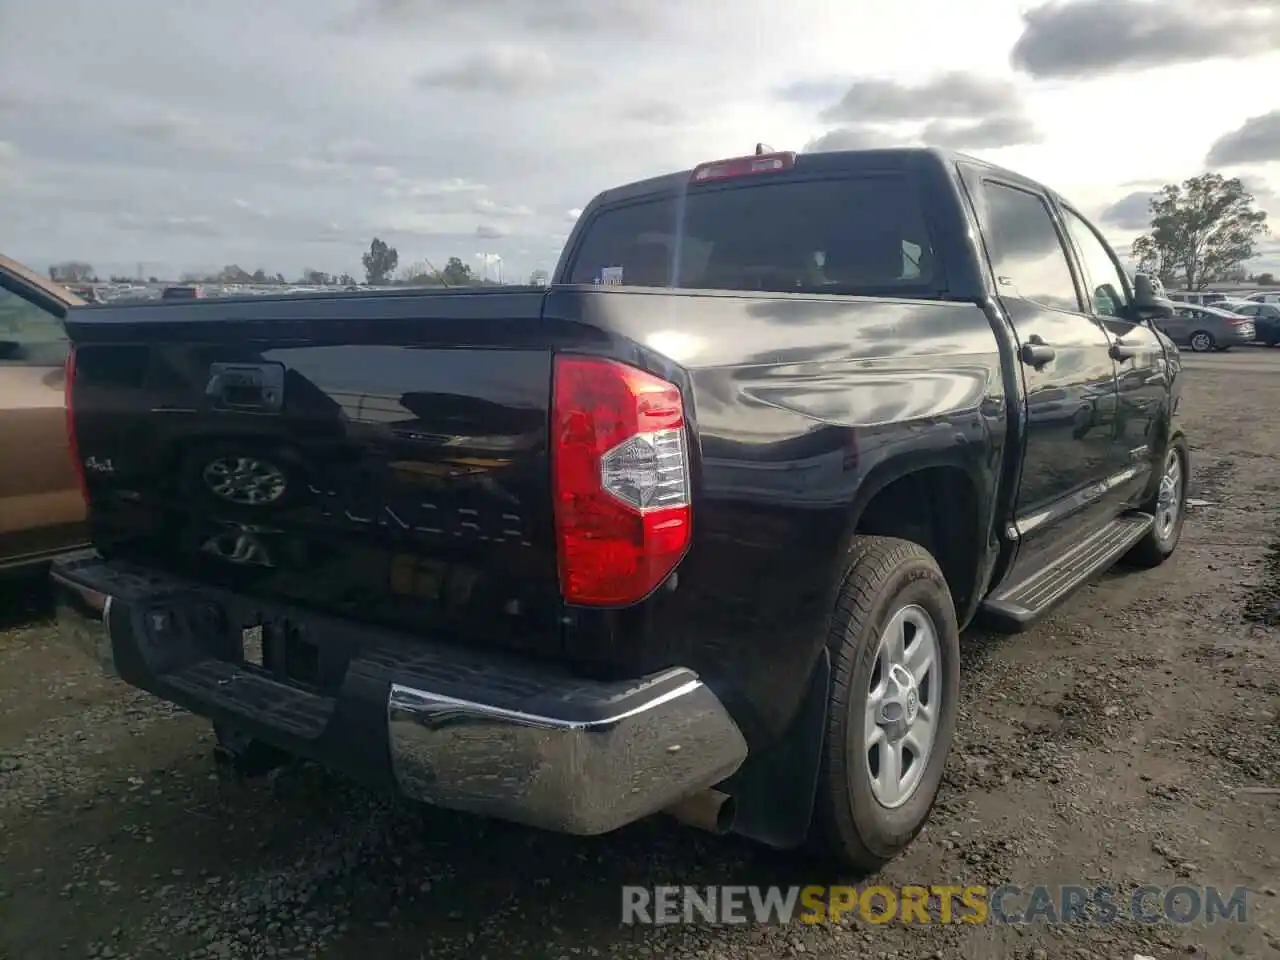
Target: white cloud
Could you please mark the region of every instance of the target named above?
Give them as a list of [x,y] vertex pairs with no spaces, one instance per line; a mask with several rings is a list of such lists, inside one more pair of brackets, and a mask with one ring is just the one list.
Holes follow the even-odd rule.
[[[1074,18],[1053,20],[1039,0],[976,0],[963,4],[745,0],[726,17],[723,3],[701,0],[665,5],[629,0],[484,0],[462,5],[435,0],[283,0],[264,6],[233,0],[217,5],[63,0],[53,21],[35,4],[6,3],[0,47],[0,248],[37,266],[75,256],[106,272],[145,263],[156,274],[239,264],[294,275],[304,267],[358,273],[360,254],[377,235],[398,247],[402,263],[467,256],[480,236],[513,278],[553,264],[567,229],[597,190],[719,157],[742,155],[762,140],[782,150],[925,142],[963,147],[1041,179],[1098,214],[1132,194],[1198,173],[1215,142],[1236,130],[1250,133],[1248,174],[1269,190],[1280,188],[1280,164],[1268,163],[1249,121],[1275,109],[1272,78],[1280,71],[1280,55],[1218,27],[1232,17],[1252,18],[1262,38],[1275,16],[1262,0],[1232,0],[1218,21],[1184,0],[1167,0],[1161,37],[1099,47],[1089,30],[1130,30],[1135,7],[1129,0],[1082,0]],[[1103,225],[1127,245],[1142,204],[1132,200]],[[1197,103],[1225,88],[1191,124],[1168,120],[1167,105]],[[1046,24],[1071,27],[1072,45],[1046,46]]]
[[424,71],[416,80],[422,88],[452,91],[461,95],[483,94],[504,95],[517,95],[550,86],[563,77],[566,69],[544,50],[508,44],[496,44],[465,55],[453,64]]

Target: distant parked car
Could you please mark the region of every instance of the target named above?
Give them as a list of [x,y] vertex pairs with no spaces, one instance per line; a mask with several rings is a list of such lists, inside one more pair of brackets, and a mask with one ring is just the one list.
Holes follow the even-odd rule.
[[1280,293],[1264,293],[1260,292],[1251,295],[1246,299],[1251,302],[1280,304]]
[[84,303],[94,305],[99,305],[103,303],[104,299],[99,293],[97,288],[89,283],[84,285],[75,285],[67,287],[71,292],[81,299]]
[[1253,320],[1256,330],[1256,339],[1270,347],[1280,343],[1280,304],[1274,303],[1244,303],[1234,308],[1235,312]]
[[161,294],[161,299],[166,300],[197,299],[203,299],[205,295],[204,287],[197,285],[175,285],[166,287]]
[[63,322],[70,308],[84,305],[71,291],[0,255],[0,465],[0,570],[0,574],[37,569],[58,555],[86,545],[85,503],[67,440],[65,404],[65,363],[70,349]]
[[1176,302],[1197,306],[1203,306],[1216,305],[1221,301],[1228,298],[1225,294],[1201,291],[1200,292],[1174,291],[1166,294],[1167,298]]
[[1215,307],[1178,304],[1172,317],[1157,322],[1160,329],[1178,345],[1189,345],[1194,352],[1224,351],[1233,347],[1253,342],[1255,338],[1255,324],[1250,318]]

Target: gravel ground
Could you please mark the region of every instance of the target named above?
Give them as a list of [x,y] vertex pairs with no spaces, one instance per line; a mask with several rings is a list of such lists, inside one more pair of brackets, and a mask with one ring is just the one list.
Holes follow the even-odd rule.
[[939,807],[922,839],[876,879],[884,883],[1190,885],[1248,886],[1249,924],[869,927],[850,922],[828,926],[620,926],[620,885],[821,882],[800,861],[654,819],[603,838],[581,841],[398,803],[303,766],[247,782],[215,776],[205,723],[103,678],[56,640],[39,587],[10,587],[0,599],[0,960],[58,958],[488,958],[693,957],[1007,958],[1260,957],[1280,955],[1280,594],[1280,445],[1268,414],[1280,406],[1280,352],[1249,352],[1192,360],[1185,407],[1195,455],[1194,506],[1175,560],[1155,572],[1111,574],[1075,596],[1045,623],[1018,638],[968,634],[960,728]]

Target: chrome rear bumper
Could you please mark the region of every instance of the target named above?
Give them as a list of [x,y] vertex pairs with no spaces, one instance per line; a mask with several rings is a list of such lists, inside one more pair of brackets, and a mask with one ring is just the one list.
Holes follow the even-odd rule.
[[747,757],[747,743],[725,706],[691,669],[678,668],[630,681],[589,681],[491,652],[455,648],[417,637],[400,637],[316,616],[309,621],[318,634],[342,634],[343,647],[353,650],[340,684],[325,693],[276,680],[277,675],[225,657],[227,636],[203,636],[193,620],[177,634],[172,632],[174,604],[220,605],[234,625],[247,599],[158,575],[143,576],[96,559],[53,567],[52,579],[61,634],[98,663],[105,672],[249,735],[371,782],[393,786],[409,798],[448,808],[582,836],[604,833],[663,810],[730,777]]
[[602,688],[601,704],[616,702],[616,711],[604,710],[591,720],[568,711],[559,716],[518,712],[393,684],[387,707],[392,766],[402,793],[436,805],[519,822],[555,831],[583,835],[604,833],[663,810],[687,796],[717,784],[737,770],[747,755],[746,741],[720,701],[690,670],[676,669],[633,685],[625,697]]

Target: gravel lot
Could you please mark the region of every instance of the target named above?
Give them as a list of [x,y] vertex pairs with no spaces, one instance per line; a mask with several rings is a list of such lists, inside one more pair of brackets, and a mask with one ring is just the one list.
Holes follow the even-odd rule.
[[1013,958],[1262,957],[1280,954],[1280,649],[1280,435],[1270,414],[1280,408],[1280,351],[1256,351],[1189,359],[1186,424],[1194,449],[1193,509],[1175,560],[1153,573],[1117,573],[1078,594],[1038,629],[1015,638],[969,634],[959,735],[940,805],[925,836],[878,878],[887,883],[1032,883],[1245,885],[1251,889],[1249,925],[889,927],[621,927],[619,885],[822,882],[803,863],[656,819],[602,839],[576,840],[395,803],[303,766],[247,783],[215,777],[206,724],[95,674],[56,638],[39,587],[9,587],[0,597],[0,953],[3,960],[58,958],[431,958],[741,957]]

